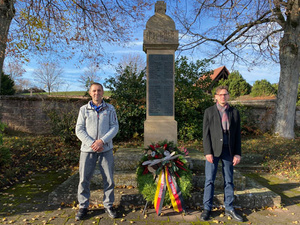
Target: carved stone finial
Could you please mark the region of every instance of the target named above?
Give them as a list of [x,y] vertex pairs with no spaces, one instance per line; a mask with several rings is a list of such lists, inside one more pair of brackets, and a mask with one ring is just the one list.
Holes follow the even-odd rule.
[[155,5],[155,13],[159,13],[164,14],[166,13],[166,3],[163,1],[157,1]]

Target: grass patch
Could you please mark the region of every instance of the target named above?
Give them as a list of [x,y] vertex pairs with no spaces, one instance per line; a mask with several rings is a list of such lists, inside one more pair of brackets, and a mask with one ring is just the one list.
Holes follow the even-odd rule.
[[300,137],[290,140],[281,138],[277,138],[267,134],[266,135],[251,137],[245,137],[242,143],[242,154],[258,154],[264,156],[263,165],[269,168],[271,174],[283,176],[283,177],[297,181],[300,181],[300,153],[299,149],[300,143]]
[[4,144],[0,148],[0,158],[2,158],[3,153],[7,159],[9,155],[9,160],[1,161],[0,170],[0,188],[17,182],[29,173],[47,171],[51,171],[59,169],[72,169],[78,165],[80,150],[79,144],[67,145],[58,137],[48,136],[15,136],[11,137],[3,137]]
[[21,212],[30,204],[34,207],[39,204],[44,204],[47,202],[48,194],[52,192],[55,188],[69,177],[72,173],[71,169],[63,170],[38,172],[37,173],[31,172],[26,175],[22,179],[11,188],[5,187],[2,189],[0,201],[0,212],[16,213]]

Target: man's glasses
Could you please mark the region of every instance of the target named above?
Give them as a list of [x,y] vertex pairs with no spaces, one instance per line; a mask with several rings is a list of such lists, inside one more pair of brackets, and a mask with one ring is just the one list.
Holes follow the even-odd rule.
[[215,95],[222,96],[227,96],[228,94],[229,93],[225,94],[217,94]]

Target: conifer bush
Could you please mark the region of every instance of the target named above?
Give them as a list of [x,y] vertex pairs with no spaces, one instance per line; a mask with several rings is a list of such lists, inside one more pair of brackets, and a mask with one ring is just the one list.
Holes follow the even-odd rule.
[[250,95],[254,97],[261,96],[271,96],[276,94],[276,90],[269,81],[265,80],[267,79],[263,79],[261,80],[257,80],[253,85],[252,90],[250,94]]

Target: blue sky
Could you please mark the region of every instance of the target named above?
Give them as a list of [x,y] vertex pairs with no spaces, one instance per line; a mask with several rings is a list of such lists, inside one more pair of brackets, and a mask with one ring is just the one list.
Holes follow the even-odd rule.
[[[143,53],[142,46],[143,45],[142,41],[137,41],[139,42],[132,43],[130,48],[127,48],[119,46],[107,46],[107,50],[106,50],[109,54],[113,54],[116,58],[111,65],[106,64],[102,64],[100,67],[99,75],[101,78],[100,82],[104,83],[104,79],[115,75],[115,70],[114,66],[116,66],[123,55],[130,54],[137,54],[146,60],[146,55],[144,51]],[[239,71],[246,81],[252,85],[257,80],[265,79],[272,83],[279,83],[280,69],[279,65],[272,64],[269,66],[265,66],[253,68],[249,72],[247,67],[242,65],[235,65],[233,69]],[[85,68],[83,64],[80,68],[76,68],[74,60],[60,65],[64,67],[64,73],[62,78],[66,84],[60,87],[60,91],[74,91],[83,90],[78,81],[81,74],[82,75]],[[37,65],[32,59],[32,62],[25,66],[26,73],[23,76],[23,78],[30,80],[33,85],[39,85],[33,80],[32,74]],[[232,71],[231,64],[221,64],[215,63],[211,69],[214,69],[224,65],[228,68],[230,72]],[[187,56],[194,61],[198,59],[203,59],[202,57],[196,54],[190,55],[187,52]]]
[[[138,40],[134,42],[128,44],[129,47],[116,46],[106,45],[104,46],[106,53],[112,55],[116,58],[111,65],[105,64],[100,65],[99,75],[102,79],[98,82],[104,83],[105,78],[115,75],[115,70],[114,66],[116,66],[123,55],[130,54],[137,54],[146,60],[146,55],[143,51],[143,27],[134,32]],[[221,63],[215,63],[211,69],[214,69],[224,65],[228,68],[230,72],[233,70],[238,70],[245,80],[252,85],[257,80],[265,79],[272,83],[278,83],[279,81],[280,69],[279,65],[275,65],[271,62],[268,66],[265,65],[261,67],[251,68],[253,70],[249,71],[247,67],[243,65],[235,65],[233,69],[231,63]],[[62,80],[66,83],[60,86],[60,91],[75,91],[84,90],[81,85],[78,81],[80,77],[85,69],[85,65],[81,65],[80,68],[76,67],[76,57],[72,61],[60,64],[64,69]],[[33,76],[33,70],[37,67],[36,60],[42,56],[37,55],[36,59],[32,56],[30,64],[24,65],[25,72],[23,78],[28,80],[31,82],[31,86],[39,86],[39,84],[34,81]],[[201,55],[198,50],[198,53],[194,53],[186,52],[180,55],[186,55],[190,60],[195,61],[199,59],[203,59],[206,55]],[[154,10],[149,13],[149,18],[154,14]],[[147,25],[145,23],[144,27]]]

